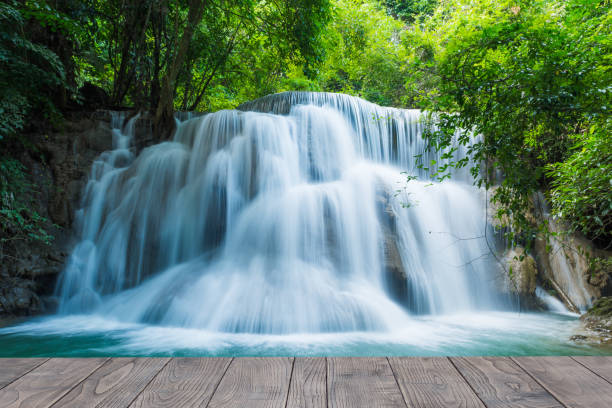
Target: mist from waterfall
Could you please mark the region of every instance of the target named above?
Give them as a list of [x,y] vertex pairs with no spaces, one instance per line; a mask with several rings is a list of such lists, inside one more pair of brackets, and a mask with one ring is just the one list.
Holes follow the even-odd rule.
[[[492,257],[486,221],[483,192],[473,186],[467,169],[456,170],[450,181],[433,182],[427,170],[418,168],[415,155],[423,155],[423,162],[442,161],[441,153],[427,152],[421,112],[380,107],[354,97],[338,94],[293,92],[269,96],[241,106],[239,110],[217,112],[180,122],[173,139],[147,148],[135,156],[130,149],[136,117],[123,126],[120,115],[113,119],[115,150],[105,153],[94,163],[77,218],[79,242],[58,282],[61,314],[102,314],[127,322],[202,329],[219,332],[280,334],[361,331],[389,331],[410,325],[415,315],[436,315],[511,308],[511,302],[496,287],[501,270]],[[465,147],[456,146],[455,159],[465,157]],[[418,177],[407,182],[406,174]]]

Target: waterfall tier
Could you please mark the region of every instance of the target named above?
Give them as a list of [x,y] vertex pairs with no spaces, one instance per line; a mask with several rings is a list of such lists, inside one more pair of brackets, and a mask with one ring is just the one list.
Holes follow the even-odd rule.
[[[133,119],[123,129],[115,122],[115,150],[104,154],[94,163],[77,218],[80,239],[58,284],[61,313],[102,313],[130,322],[142,322],[227,332],[274,333],[358,331],[382,331],[406,324],[414,314],[442,314],[467,310],[501,308],[506,304],[491,284],[498,273],[485,238],[486,222],[482,193],[472,186],[465,171],[457,171],[451,181],[432,182],[425,171],[416,166],[415,155],[441,162],[441,154],[425,152],[420,111],[383,108],[354,97],[338,94],[293,92],[273,95],[242,105],[238,110],[218,112],[180,122],[173,140],[146,148],[135,158],[129,150]],[[457,146],[454,156],[461,157],[466,153]],[[407,182],[405,172],[418,178]]]

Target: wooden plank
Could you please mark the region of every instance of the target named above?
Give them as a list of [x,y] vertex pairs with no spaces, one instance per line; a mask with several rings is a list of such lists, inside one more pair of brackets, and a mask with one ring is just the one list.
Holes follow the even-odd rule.
[[4,388],[4,387],[43,363],[49,359],[45,358],[2,358],[0,361],[0,389]]
[[7,408],[25,407],[32,408],[45,408],[50,406],[97,369],[108,359],[105,358],[54,358],[49,360],[4,388],[0,392],[0,407]]
[[571,357],[575,360],[603,378],[612,383],[612,356],[582,356],[580,357]]
[[54,404],[53,407],[71,408],[70,407],[78,408],[86,406],[102,406],[107,408],[124,407],[128,406],[154,377],[168,362],[170,358],[113,358],[101,367]]
[[197,407],[206,407],[221,379],[225,373],[231,361],[231,358],[173,358],[144,390],[130,406],[130,408],[143,408],[180,407],[184,408]]
[[329,358],[327,366],[328,398],[328,407],[333,408],[362,408],[407,407],[390,366],[386,358],[354,358]]
[[502,357],[471,357],[467,358],[450,358],[456,367],[488,408],[559,408],[563,406],[556,400],[511,359]]
[[327,406],[326,363],[326,358],[296,358],[294,364],[289,391],[289,395],[287,403],[287,408],[324,408]]
[[512,359],[526,371],[560,402],[569,407],[576,408],[580,407],[589,408],[612,408],[612,385],[587,369],[569,357],[518,357]]
[[457,407],[468,408],[472,407],[485,408],[482,403],[459,373],[446,357],[435,357],[419,358],[411,357],[401,358],[390,358],[389,361],[407,405],[411,407]]
[[275,407],[283,408],[286,403],[292,368],[293,358],[242,358],[233,360],[209,403],[209,408],[228,407],[270,408]]

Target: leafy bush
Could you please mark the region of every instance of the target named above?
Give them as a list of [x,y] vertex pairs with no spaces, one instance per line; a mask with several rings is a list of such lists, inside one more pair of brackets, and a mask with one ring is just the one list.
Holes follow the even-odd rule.
[[[533,193],[555,186],[557,206],[572,223],[593,238],[609,227],[598,212],[605,211],[606,184],[602,182],[606,170],[597,167],[609,160],[609,127],[601,128],[600,137],[590,136],[583,142],[589,153],[576,154],[572,147],[576,142],[573,135],[602,121],[609,116],[612,103],[612,13],[609,1],[585,0],[449,0],[441,3],[431,19],[407,34],[404,41],[411,52],[407,88],[424,107],[438,116],[441,125],[429,134],[434,148],[446,149],[452,146],[454,136],[458,130],[467,129],[483,136],[474,145],[469,137],[461,137],[459,142],[468,146],[475,166],[471,171],[479,184],[500,183],[492,198],[500,207],[498,217],[511,222],[510,237],[528,246],[538,233],[538,227],[529,215]],[[576,182],[566,190],[561,186],[572,178],[572,171],[579,171]],[[556,168],[558,175],[549,172],[550,165],[567,162]],[[468,165],[468,160],[454,164],[458,167]],[[587,164],[593,167],[577,169],[578,164]],[[593,183],[593,187],[585,188],[585,183]],[[577,199],[579,193],[585,198]],[[589,168],[596,169],[587,174]]]
[[553,179],[550,197],[554,214],[558,217],[567,221],[572,230],[580,231],[588,237],[596,241],[602,246],[609,248],[612,244],[612,121],[608,120],[603,126],[593,125],[586,133],[575,136],[578,141],[573,149],[574,153],[566,161],[550,165],[548,175]]
[[34,41],[29,38],[28,22],[32,19],[35,26],[41,19],[46,26],[53,23],[42,18],[49,12],[41,12],[39,2],[23,2],[9,1],[0,4],[0,186],[0,261],[6,254],[6,247],[18,241],[50,243],[53,238],[44,230],[48,221],[35,210],[34,198],[35,188],[27,179],[26,170],[21,162],[14,158],[19,152],[32,149],[31,142],[23,137],[23,132],[34,118],[42,122],[59,115],[53,101],[54,94],[65,86],[65,74],[64,67],[57,55],[43,45]]
[[409,23],[413,23],[420,15],[423,19],[427,15],[431,15],[436,7],[438,0],[385,0],[384,3],[390,14]]
[[31,111],[35,111],[40,115],[49,115],[56,112],[52,101],[53,91],[65,84],[65,73],[64,68],[57,55],[44,46],[30,40],[26,35],[26,10],[21,9],[16,1],[0,3],[0,90],[2,94],[0,98],[0,139],[10,136],[17,136],[19,131],[23,128]]
[[34,197],[35,187],[26,178],[23,164],[12,158],[0,157],[0,260],[4,255],[3,251],[6,245],[17,241],[34,242],[49,244],[54,238],[46,232],[47,219],[39,214],[35,209]]
[[335,0],[335,17],[328,28],[323,45],[326,49],[327,58],[322,65],[317,79],[324,91],[341,92],[359,96],[379,104],[389,106],[402,106],[404,93],[404,63],[405,50],[398,39],[403,28],[403,24],[387,14],[383,7],[375,0]]

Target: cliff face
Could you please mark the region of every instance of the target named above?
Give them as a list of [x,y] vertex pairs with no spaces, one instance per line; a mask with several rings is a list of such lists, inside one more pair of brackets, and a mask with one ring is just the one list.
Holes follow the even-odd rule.
[[52,295],[57,275],[61,272],[66,257],[72,245],[72,224],[83,187],[93,160],[102,152],[112,147],[112,132],[110,126],[110,113],[102,111],[77,114],[65,121],[59,130],[46,134],[30,134],[24,136],[32,145],[30,149],[11,153],[25,166],[27,181],[35,187],[29,202],[39,214],[48,219],[46,229],[54,238],[50,245],[17,241],[4,246],[0,268],[0,315],[26,315],[38,313],[53,309]]
[[[591,241],[576,233],[568,234],[562,225],[550,216],[543,194],[539,193],[534,196],[533,207],[528,215],[535,222],[547,225],[551,234],[548,238],[538,237],[530,254],[526,254],[524,248],[518,247],[504,250],[500,257],[506,268],[506,276],[501,278],[499,285],[503,290],[519,295],[524,305],[529,308],[538,308],[543,307],[536,293],[536,286],[540,285],[564,303],[571,312],[582,313],[589,309],[598,298],[612,295],[612,272],[609,260],[612,256],[612,252],[596,248]],[[496,204],[490,202],[487,214],[489,224],[495,228],[501,228],[500,222],[492,216],[499,210]]]
[[549,215],[544,199],[540,194],[535,201],[536,213],[541,222],[547,223],[549,229],[554,235],[546,241],[542,239],[537,240],[535,244],[534,253],[541,279],[549,282],[558,296],[570,310],[577,312],[583,312],[590,308],[598,298],[612,294],[611,270],[608,263],[597,263],[595,259],[610,259],[612,252],[596,248],[593,243],[577,233],[567,234],[562,226]]

